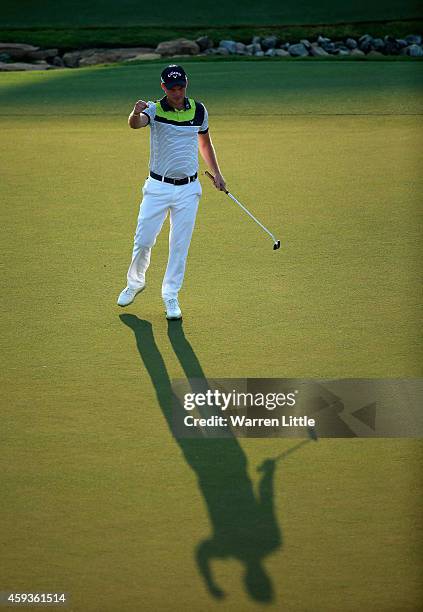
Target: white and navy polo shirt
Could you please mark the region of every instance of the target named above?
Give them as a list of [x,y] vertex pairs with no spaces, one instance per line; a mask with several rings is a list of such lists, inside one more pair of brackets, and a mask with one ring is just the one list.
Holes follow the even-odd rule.
[[194,175],[198,170],[198,134],[208,132],[208,112],[202,103],[190,98],[184,98],[184,108],[180,110],[173,109],[165,97],[155,102],[148,101],[148,106],[142,113],[148,116],[151,130],[150,143],[150,170],[160,175],[172,178],[183,178]]

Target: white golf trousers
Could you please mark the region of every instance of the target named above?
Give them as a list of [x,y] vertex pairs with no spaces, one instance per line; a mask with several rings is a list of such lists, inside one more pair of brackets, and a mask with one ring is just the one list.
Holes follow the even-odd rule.
[[167,266],[162,285],[162,295],[164,299],[176,298],[183,282],[186,262],[199,202],[202,192],[201,184],[198,179],[185,185],[177,186],[148,177],[142,190],[143,194],[134,241],[132,259],[127,276],[128,287],[137,288],[145,282],[145,274],[150,263],[151,250],[167,216],[170,211],[169,253]]

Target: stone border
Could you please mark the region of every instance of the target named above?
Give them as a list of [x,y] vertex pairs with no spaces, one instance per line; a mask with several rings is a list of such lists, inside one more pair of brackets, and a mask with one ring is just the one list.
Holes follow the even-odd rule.
[[406,56],[416,58],[423,57],[422,35],[411,34],[400,40],[388,35],[383,38],[376,38],[366,34],[357,39],[351,37],[334,41],[321,35],[315,40],[302,39],[298,41],[282,41],[276,36],[254,36],[250,44],[246,44],[232,40],[221,40],[217,45],[207,36],[200,37],[194,41],[183,38],[161,42],[155,49],[143,47],[105,49],[97,48],[72,51],[60,55],[59,49],[41,49],[33,45],[14,43],[0,43],[0,71],[45,70],[59,68],[76,68],[102,64],[111,64],[124,61],[147,60],[185,56],[241,56],[293,58],[302,57],[339,57],[374,58],[386,56]]

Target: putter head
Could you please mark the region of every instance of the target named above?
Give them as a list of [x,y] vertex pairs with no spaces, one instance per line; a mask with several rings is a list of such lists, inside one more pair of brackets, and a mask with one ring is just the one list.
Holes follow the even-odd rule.
[[273,247],[273,250],[276,250],[280,248],[280,240],[278,240],[274,243]]

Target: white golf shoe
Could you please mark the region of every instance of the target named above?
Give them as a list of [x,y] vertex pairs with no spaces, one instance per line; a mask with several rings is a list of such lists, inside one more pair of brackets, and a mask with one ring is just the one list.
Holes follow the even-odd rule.
[[166,308],[166,318],[169,320],[178,320],[182,318],[182,313],[180,308],[178,302],[177,298],[173,298],[169,299],[164,299],[164,303]]
[[127,306],[133,302],[137,294],[141,292],[145,288],[145,284],[137,288],[133,288],[126,286],[120,294],[117,300],[117,304],[122,307]]

